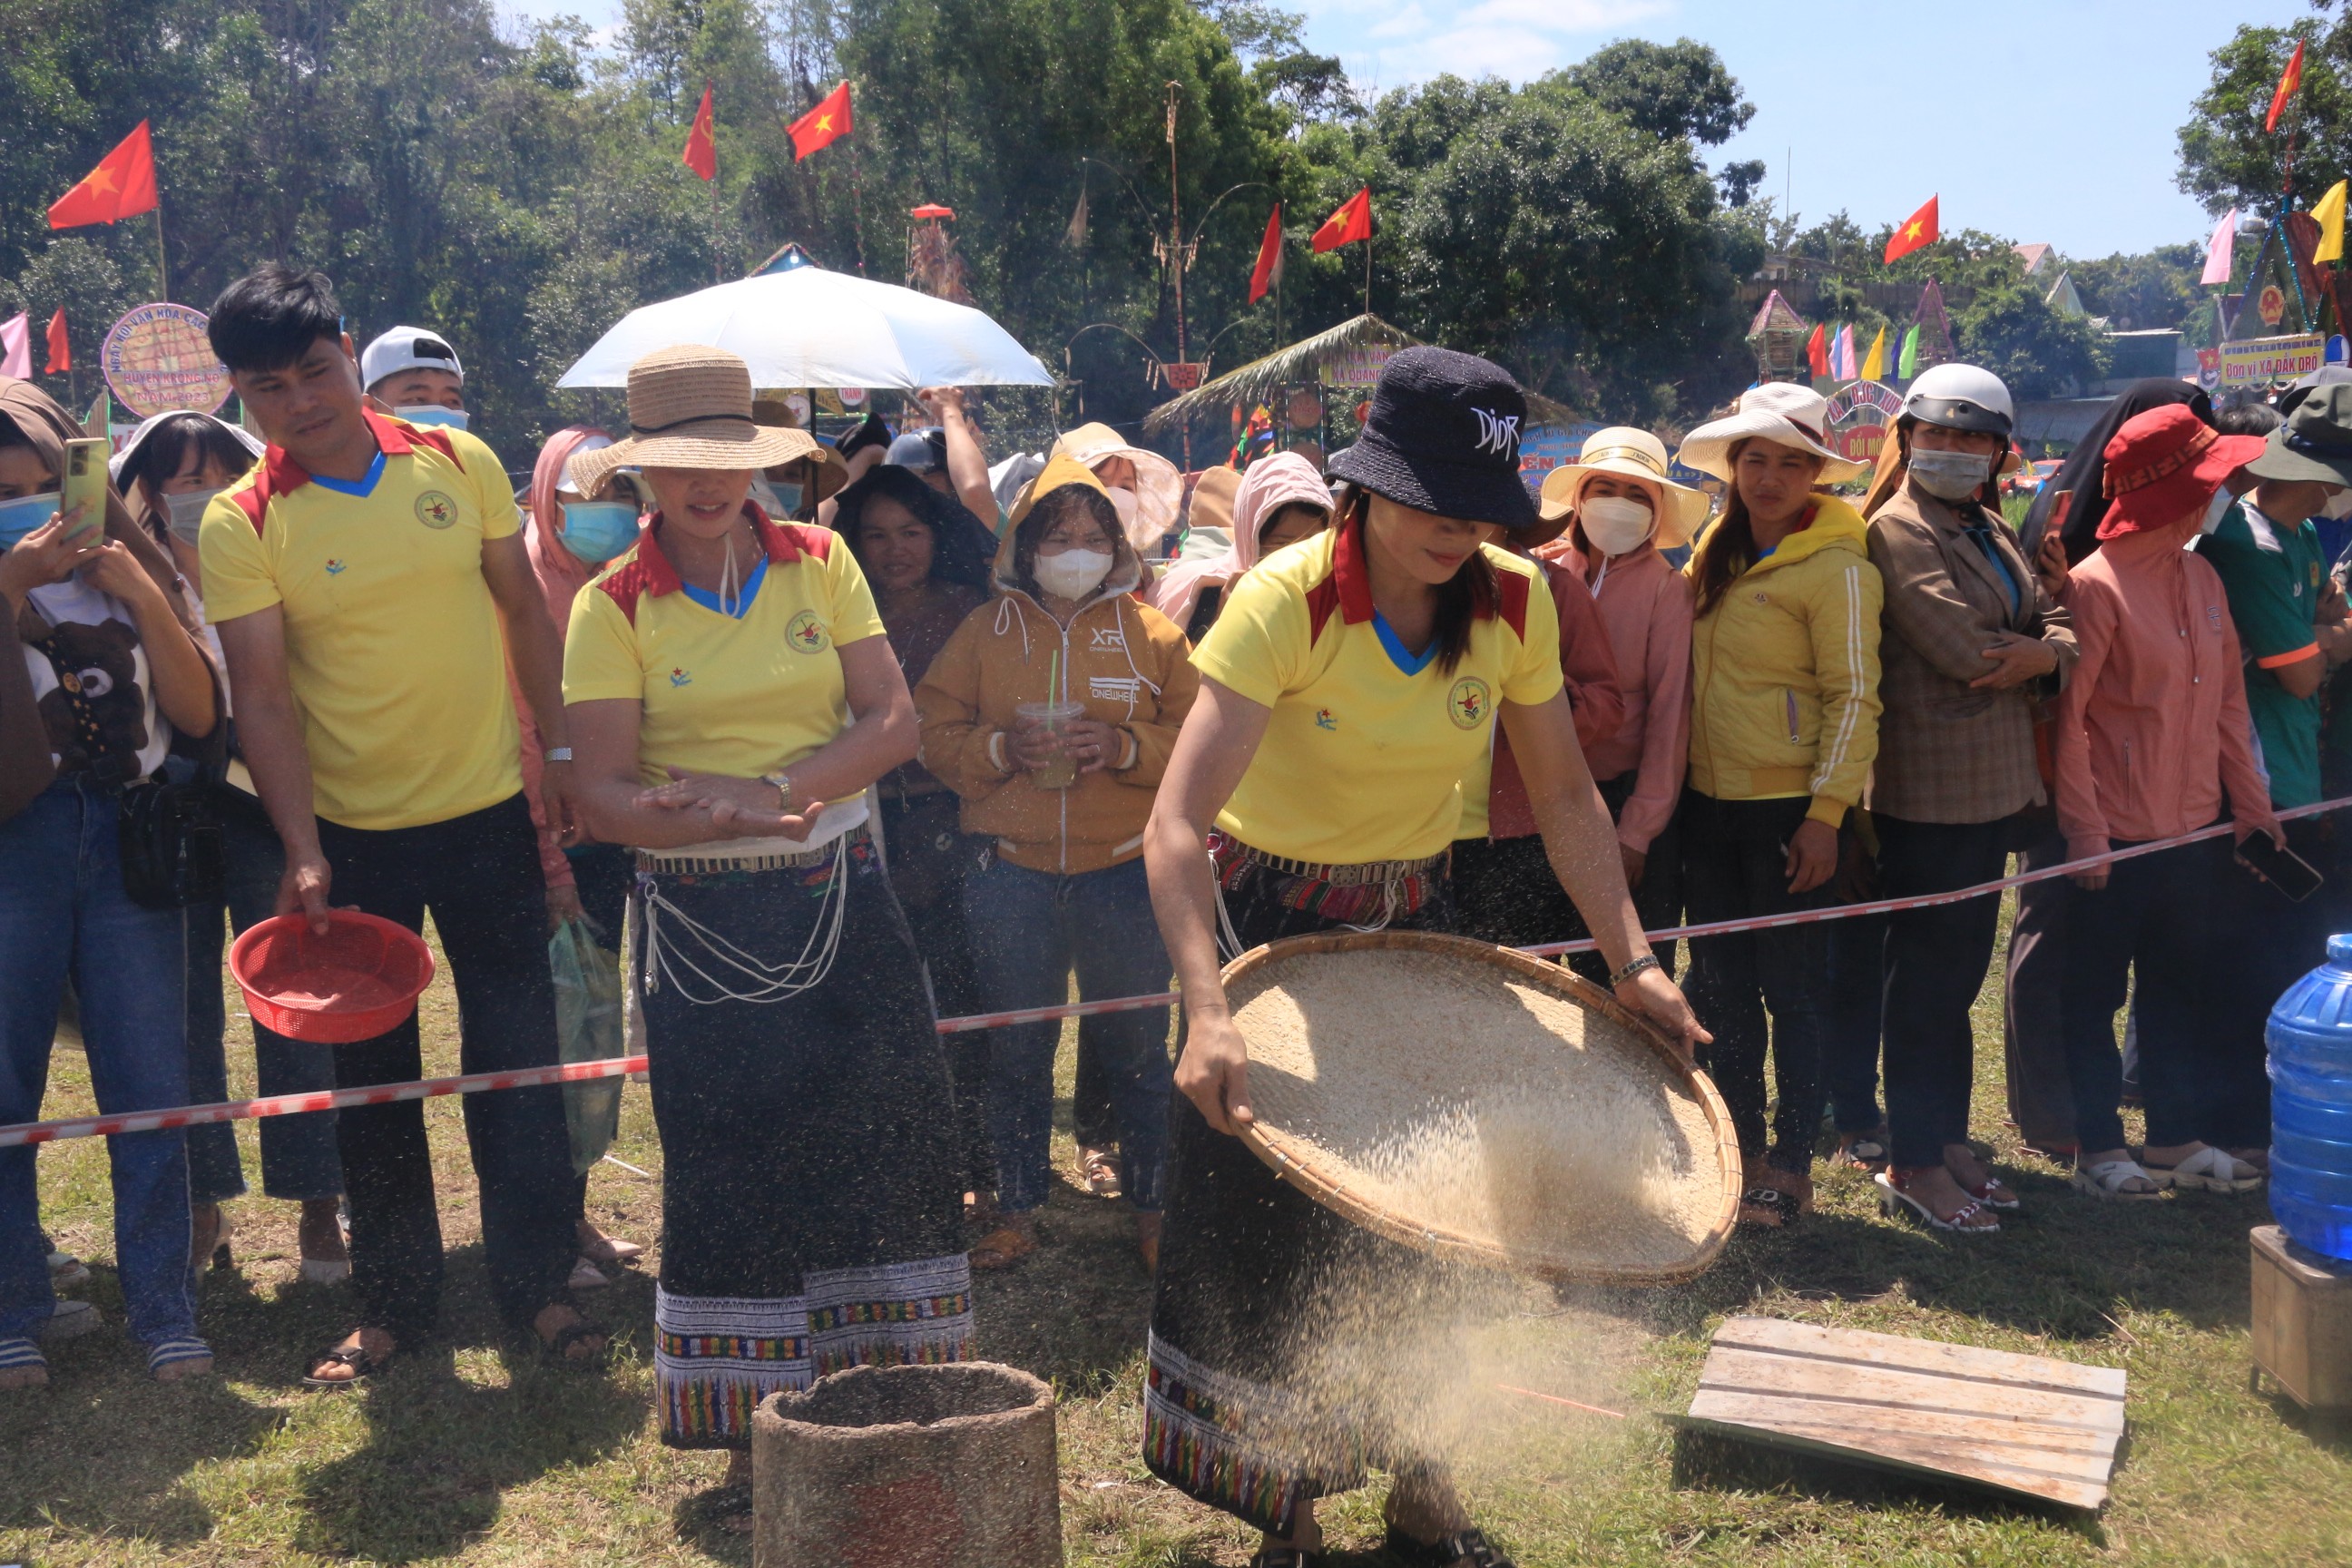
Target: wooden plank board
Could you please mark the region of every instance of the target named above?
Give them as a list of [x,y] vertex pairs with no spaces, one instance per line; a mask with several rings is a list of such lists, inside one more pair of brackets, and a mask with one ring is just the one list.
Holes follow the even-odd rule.
[[2124,1427],[2125,1375],[2121,1371],[1890,1335],[1754,1318],[1734,1318],[1717,1329],[1685,1424],[1739,1438],[1944,1480],[1967,1481],[2094,1510],[2104,1504]]

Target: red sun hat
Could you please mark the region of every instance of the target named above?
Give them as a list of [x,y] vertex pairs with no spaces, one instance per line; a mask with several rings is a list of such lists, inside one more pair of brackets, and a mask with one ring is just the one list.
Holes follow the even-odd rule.
[[2267,445],[2261,436],[2222,436],[2199,417],[2187,404],[2173,404],[2145,412],[2126,422],[2105,446],[2103,489],[2111,503],[2096,531],[2099,540],[2168,527],[2203,507],[2230,475],[2262,455]]

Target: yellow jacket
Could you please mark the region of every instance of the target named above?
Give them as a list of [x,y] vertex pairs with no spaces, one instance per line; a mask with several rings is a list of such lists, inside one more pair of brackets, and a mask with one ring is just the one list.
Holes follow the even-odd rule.
[[1731,800],[1812,796],[1809,816],[1834,826],[1863,796],[1876,752],[1882,583],[1868,555],[1866,525],[1858,512],[1841,500],[1822,497],[1811,523],[1733,582],[1715,605],[1694,622],[1689,775],[1690,786],[1714,798]]

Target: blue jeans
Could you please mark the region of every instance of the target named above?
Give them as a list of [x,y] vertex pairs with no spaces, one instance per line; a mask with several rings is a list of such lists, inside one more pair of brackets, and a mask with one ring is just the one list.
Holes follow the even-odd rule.
[[[78,776],[58,781],[22,812],[0,824],[0,1123],[37,1120],[41,1110],[58,1006],[68,978],[74,983],[91,1081],[101,1114],[130,1112],[187,1103],[183,921],[181,912],[149,910],[131,902],[122,888],[116,800]],[[174,1129],[119,1134],[109,1138],[117,1264],[131,1332],[147,1344],[196,1335],[191,1259],[191,1219],[184,1131]],[[35,1148],[0,1148],[0,1338],[37,1336],[55,1304],[37,1217]]]
[[[1074,967],[1084,1001],[1169,990],[1172,970],[1153,916],[1141,858],[1091,873],[1066,876],[1033,871],[993,858],[964,882],[964,907],[984,1008],[991,1012],[1065,1003]],[[1125,1194],[1139,1212],[1160,1211],[1172,1071],[1167,1047],[1170,1011],[1162,1007],[1089,1016],[1079,1021],[1082,1047],[1097,1052],[1118,1121]],[[1007,1212],[1024,1213],[1044,1205],[1049,1185],[1054,1060],[1062,1026],[1050,1021],[993,1030],[990,1074],[990,1125],[998,1167],[1000,1205]]]
[[[195,1102],[212,1102],[228,1098],[223,979],[226,929],[240,934],[272,915],[283,868],[283,848],[258,800],[226,784],[213,792],[223,826],[226,874],[223,898],[190,906],[187,914],[187,1020],[190,1089]],[[264,1194],[276,1199],[306,1200],[338,1197],[343,1184],[336,1143],[336,1112],[329,1110],[261,1119],[257,1127]],[[257,1024],[252,1025],[258,1093],[264,1097],[332,1089],[336,1080],[333,1047],[290,1040]],[[187,1134],[192,1198],[199,1204],[240,1196],[247,1189],[232,1122],[191,1127]]]

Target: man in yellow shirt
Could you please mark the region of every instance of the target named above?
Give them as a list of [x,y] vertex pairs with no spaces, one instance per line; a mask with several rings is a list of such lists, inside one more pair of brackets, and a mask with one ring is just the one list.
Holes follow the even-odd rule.
[[[543,883],[518,763],[519,731],[504,675],[509,660],[549,749],[541,795],[550,824],[573,836],[561,646],[518,529],[518,513],[496,455],[463,430],[422,428],[371,411],[328,279],[272,264],[233,284],[213,306],[209,340],[269,447],[251,474],[214,500],[199,535],[208,605],[229,664],[241,752],[287,851],[278,907],[325,930],[331,900],[419,929],[429,908],[459,991],[463,1069],[471,1072],[552,1064],[558,1052]],[[549,1086],[466,1097],[464,1116],[478,1179],[486,1258],[501,1311],[569,1362],[599,1356],[605,1336],[563,1300],[577,1205],[560,1090]],[[411,1101],[341,1111],[338,1139],[352,1214],[352,1258],[362,1326],[314,1360],[306,1383],[344,1387],[430,1331],[436,1318],[443,1257],[421,1104]],[[341,1086],[411,1080],[422,1075],[415,1016],[389,1033],[334,1052]]]

